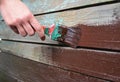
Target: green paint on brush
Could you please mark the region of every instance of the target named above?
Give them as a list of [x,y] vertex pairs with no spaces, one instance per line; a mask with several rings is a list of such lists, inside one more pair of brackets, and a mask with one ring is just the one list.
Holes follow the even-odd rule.
[[59,24],[56,24],[54,30],[51,35],[49,33],[49,28],[45,28],[45,34],[49,36],[50,37],[51,37],[52,40],[58,40],[58,38],[62,36],[61,35],[59,32]]
[[54,30],[51,36],[52,41],[53,40],[57,40],[60,36],[61,38],[61,34],[59,32],[59,25],[56,25]]
[[45,28],[44,33],[45,31],[45,34],[49,36],[49,28]]

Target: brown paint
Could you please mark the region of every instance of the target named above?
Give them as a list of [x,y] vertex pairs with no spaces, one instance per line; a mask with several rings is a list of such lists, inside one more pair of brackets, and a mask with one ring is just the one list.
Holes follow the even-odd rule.
[[65,30],[63,34],[64,35],[66,35],[61,37],[63,37],[62,40],[61,39],[58,41],[63,41],[62,42],[67,44],[72,47],[82,46],[87,47],[103,48],[112,49],[120,50],[120,37],[119,39],[120,35],[120,21],[116,22],[118,23],[115,23],[107,25],[103,25],[93,26],[91,24],[91,26],[79,24],[68,28],[69,27],[63,26],[60,27],[64,30]]
[[35,53],[37,53],[41,52],[45,55],[43,56],[47,56],[48,60],[49,58],[51,62],[56,63],[53,65],[57,66],[67,69],[79,72],[93,76],[102,78],[112,80],[118,82],[120,81],[120,62],[119,64],[120,60],[120,53],[116,52],[100,51],[88,49],[89,50],[85,49],[72,49],[70,48],[66,49],[68,48],[52,47],[42,47],[42,51],[41,48],[37,47],[36,49],[35,47]]
[[0,43],[3,46],[0,46],[3,49],[9,50],[10,51],[21,57],[26,58],[43,63],[55,66],[69,70],[70,70],[81,73],[96,77],[107,79],[119,82],[120,80],[120,52],[113,51],[115,52],[110,51],[106,51],[89,49],[77,48],[75,49],[67,47],[61,47],[40,45],[38,44],[24,43],[8,41],[4,42],[4,41]]
[[[50,55],[52,63],[56,63],[51,65],[57,66],[59,67],[55,67],[43,64],[29,60],[14,56],[15,55],[4,53],[0,54],[0,68],[5,70],[8,72],[10,72],[10,75],[16,76],[18,78],[25,81],[26,82],[34,82],[32,81],[40,82],[38,81],[45,82],[62,82],[81,82],[79,81],[86,82],[106,82],[106,80],[97,79],[100,78],[105,79],[117,82],[120,82],[120,54],[119,52],[101,51],[89,49],[88,50],[80,49],[63,48],[57,47],[52,47],[48,46],[50,47],[42,47],[43,53],[45,55]],[[113,23],[108,25],[100,25],[96,26],[90,25],[79,25],[80,31],[78,34],[72,35],[72,33],[69,34],[70,29],[68,31],[67,37],[60,39],[67,44],[68,44],[73,47],[80,46],[89,47],[100,48],[104,48],[111,49],[120,50],[120,22],[118,21],[117,23]],[[41,51],[41,47],[36,47],[35,52],[35,53],[39,53]],[[117,14],[118,16],[118,18],[115,19],[119,20],[119,14],[119,10]],[[74,37],[70,38],[72,36],[78,36],[78,38]],[[75,42],[79,40],[79,44]],[[50,53],[46,50],[49,49],[50,51]],[[74,34],[73,30],[72,31]],[[79,74],[82,73],[84,74]]]
[[80,26],[81,30],[81,35],[82,33],[81,37],[81,40],[79,42],[79,46],[94,47],[100,48],[104,48],[113,49],[120,50],[120,37],[119,39],[120,35],[120,21],[118,21],[115,25],[114,23],[110,25],[106,25],[92,26],[82,25]]
[[58,41],[62,42],[70,46],[75,48],[76,47],[77,47],[80,40],[80,38],[81,32],[79,31],[81,31],[79,27],[79,25],[75,25],[77,26],[68,27],[64,26],[60,26],[59,28],[60,30],[60,34],[62,34],[62,35],[59,39],[58,37]]
[[[53,21],[56,21],[63,20],[63,24],[67,26],[73,25],[76,24],[81,24],[80,29],[81,27],[81,32],[80,41],[78,46],[88,47],[97,48],[102,48],[109,49],[120,50],[120,38],[119,40],[120,34],[120,27],[119,29],[120,23],[120,11],[120,3],[115,3],[113,4],[98,6],[87,8],[80,9],[68,11],[54,13],[48,14],[39,15],[39,13],[36,17],[39,21],[42,24],[49,25],[53,23]],[[6,29],[5,27],[8,27],[2,22],[0,22],[0,28],[1,38],[7,40],[12,40],[26,42],[41,43],[45,44],[43,43],[50,45],[48,44],[53,44],[60,45],[56,42],[54,41],[50,41],[47,37],[46,41],[41,41],[36,34],[34,37],[31,37],[27,36],[26,38],[20,37],[21,36],[15,34],[10,31],[10,29]]]
[[22,58],[12,55],[14,54],[7,53],[3,52],[5,53],[0,53],[0,69],[3,69],[10,75],[17,78],[20,82],[34,82],[32,81],[37,82],[111,82],[107,80],[104,80],[97,78],[89,76],[84,75],[79,73],[77,73],[70,71],[58,68],[59,67],[56,67],[44,64],[37,62]]

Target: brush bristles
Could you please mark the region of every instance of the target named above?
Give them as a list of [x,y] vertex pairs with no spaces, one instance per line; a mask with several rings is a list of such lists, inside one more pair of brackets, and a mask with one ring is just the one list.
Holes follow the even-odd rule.
[[68,45],[69,46],[76,48],[78,46],[80,39],[81,34],[80,25],[76,25],[76,26],[69,27],[63,26],[59,26],[59,30],[61,30],[59,32],[62,36],[58,38],[58,42],[59,41]]

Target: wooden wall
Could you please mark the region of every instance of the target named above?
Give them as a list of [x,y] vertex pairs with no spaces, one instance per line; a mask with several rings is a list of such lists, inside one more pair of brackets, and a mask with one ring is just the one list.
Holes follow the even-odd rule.
[[31,37],[27,36],[28,37],[22,37],[13,33],[10,29],[4,22],[1,17],[0,26],[0,36],[2,39],[0,42],[1,53],[0,54],[0,79],[8,81],[19,82],[75,82],[120,82],[120,26],[120,1],[118,0],[23,0],[23,1],[30,9],[32,11],[39,22],[44,25],[49,25],[55,23],[59,23],[68,26],[72,26],[78,24],[80,24],[81,32],[81,36],[79,44],[79,47],[74,49],[64,45],[58,43],[58,42],[50,40],[48,37],[45,41],[41,41],[38,36],[36,33],[36,35]]

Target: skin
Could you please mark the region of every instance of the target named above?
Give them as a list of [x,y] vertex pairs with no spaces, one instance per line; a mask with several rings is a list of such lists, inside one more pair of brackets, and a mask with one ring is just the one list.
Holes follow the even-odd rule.
[[35,34],[35,32],[37,32],[39,36],[42,40],[45,40],[44,29],[43,31],[43,26],[41,25],[40,24],[33,15],[25,4],[20,0],[0,0],[0,11],[2,16],[6,23],[15,33],[19,34],[24,37],[28,35],[31,36]]

